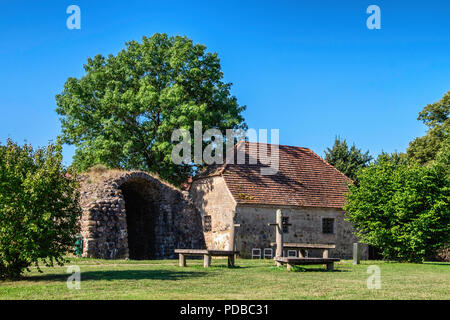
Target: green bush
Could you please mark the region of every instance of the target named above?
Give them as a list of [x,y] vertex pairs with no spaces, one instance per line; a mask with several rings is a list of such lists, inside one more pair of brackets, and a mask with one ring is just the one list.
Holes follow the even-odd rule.
[[422,262],[428,257],[434,256],[437,250],[449,243],[450,237],[450,185],[446,167],[439,163],[429,166],[410,165],[396,161],[384,154],[378,159],[377,163],[358,171],[358,185],[351,185],[345,208],[347,217],[357,230],[357,236],[365,243],[380,248],[385,259],[414,262]]
[[45,148],[39,148],[35,150],[29,145],[20,146],[9,140],[5,146],[0,145],[0,278],[14,279],[18,277],[33,264],[39,269],[38,263],[42,263],[48,266],[52,266],[55,261],[59,266],[65,262],[64,255],[73,248],[75,237],[79,230],[78,224],[81,214],[78,202],[77,184],[74,176],[61,165],[62,157],[60,144],[52,144]]

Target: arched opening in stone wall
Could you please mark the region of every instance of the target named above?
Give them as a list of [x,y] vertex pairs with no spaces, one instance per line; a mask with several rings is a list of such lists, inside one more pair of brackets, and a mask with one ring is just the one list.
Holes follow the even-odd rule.
[[137,260],[150,259],[155,259],[156,250],[155,231],[159,213],[159,190],[148,181],[141,179],[134,179],[124,183],[120,187],[125,203],[128,239],[129,258]]

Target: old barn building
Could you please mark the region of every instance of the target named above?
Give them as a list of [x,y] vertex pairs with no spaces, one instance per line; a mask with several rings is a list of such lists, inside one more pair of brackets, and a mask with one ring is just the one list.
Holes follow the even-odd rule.
[[[175,258],[174,248],[187,248],[230,249],[232,224],[241,224],[235,231],[235,245],[243,257],[249,257],[253,248],[269,248],[275,239],[275,229],[267,224],[275,221],[276,209],[282,209],[285,221],[292,225],[284,229],[284,242],[319,244],[335,244],[336,248],[330,251],[330,257],[350,258],[352,254],[352,244],[357,241],[352,233],[352,226],[344,220],[343,206],[349,179],[309,149],[289,146],[279,146],[279,171],[272,175],[261,175],[261,168],[268,167],[257,161],[253,165],[250,159],[259,159],[254,152],[258,153],[260,145],[254,145],[255,149],[249,147],[249,143],[242,144],[245,164],[228,164],[212,166],[197,176],[191,184],[189,193],[178,189],[145,172],[112,170],[93,170],[81,179],[81,193],[80,202],[83,212],[81,224],[83,240],[83,256],[110,259],[124,258],[143,259]],[[364,247],[361,258],[367,258],[367,251]]]
[[[275,241],[275,229],[267,224],[275,221],[276,209],[282,209],[285,221],[292,225],[284,229],[284,241],[294,243],[335,244],[336,248],[330,251],[330,257],[352,258],[352,244],[356,241],[351,224],[344,220],[343,206],[347,189],[348,178],[308,148],[279,145],[279,171],[273,175],[262,175],[261,170],[264,166],[259,161],[255,164],[251,164],[250,158],[256,158],[256,154],[252,154],[253,150],[259,151],[260,145],[253,145],[254,149],[245,143],[245,164],[232,164],[236,161],[219,166],[211,167],[196,178],[190,188],[191,197],[202,216],[204,237],[208,248],[230,250],[230,232],[232,224],[240,224],[235,233],[236,249],[240,251],[242,256],[249,257],[253,248],[270,248],[270,243]],[[367,258],[367,248],[363,247],[362,258]],[[316,254],[311,252],[311,257]]]

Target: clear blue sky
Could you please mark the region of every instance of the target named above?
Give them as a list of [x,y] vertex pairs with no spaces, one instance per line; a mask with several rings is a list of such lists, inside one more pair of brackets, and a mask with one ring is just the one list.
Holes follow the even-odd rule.
[[[45,145],[60,133],[59,119],[55,112],[55,94],[60,93],[67,78],[71,76],[80,77],[87,57],[99,54],[116,54],[128,40],[139,40],[156,32],[185,35],[219,53],[226,80],[234,84],[232,92],[241,104],[248,105],[244,116],[250,128],[280,128],[280,144],[309,147],[321,155],[337,134],[376,155],[382,151],[404,151],[412,139],[425,133],[425,126],[416,120],[418,112],[427,104],[439,100],[450,87],[450,1],[423,1],[299,1],[154,1],[150,0],[104,1],[59,0],[51,1],[0,0],[0,142],[9,137],[22,143],[26,140],[36,146]],[[66,26],[66,7],[76,3],[81,9],[81,30],[68,30]],[[366,26],[366,9],[371,3],[381,7],[381,30],[369,30]],[[74,147],[65,147],[65,163],[70,163]]]

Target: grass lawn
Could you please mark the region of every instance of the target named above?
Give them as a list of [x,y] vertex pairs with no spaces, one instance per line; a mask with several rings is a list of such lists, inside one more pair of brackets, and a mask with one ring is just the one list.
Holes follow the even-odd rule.
[[[272,260],[252,260],[238,259],[236,263],[237,267],[230,269],[226,267],[226,259],[213,259],[211,268],[205,270],[202,266],[203,260],[187,260],[188,268],[179,268],[177,260],[143,261],[81,259],[75,258],[65,267],[43,268],[44,273],[39,273],[35,268],[19,281],[0,281],[0,299],[450,299],[450,263],[431,262],[423,264],[411,264],[376,261],[364,261],[361,265],[355,266],[349,260],[335,264],[335,272],[326,272],[322,266],[309,266],[305,269],[293,271],[275,267]],[[81,269],[81,290],[67,290],[66,282],[69,275],[65,271],[69,265],[78,265]],[[381,289],[368,289],[366,283],[368,276],[367,269],[369,265],[378,265],[381,270]]]

